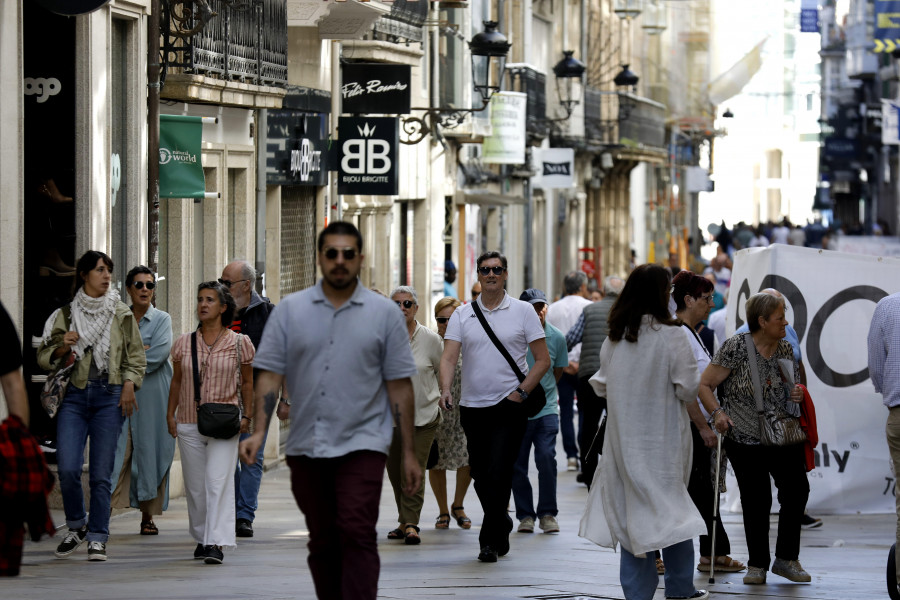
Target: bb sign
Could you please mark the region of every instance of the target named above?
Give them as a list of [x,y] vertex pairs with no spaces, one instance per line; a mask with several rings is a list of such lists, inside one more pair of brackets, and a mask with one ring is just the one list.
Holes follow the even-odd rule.
[[347,195],[398,195],[398,149],[399,131],[397,118],[384,117],[374,118],[341,117],[339,121],[339,136],[340,140],[338,194]]

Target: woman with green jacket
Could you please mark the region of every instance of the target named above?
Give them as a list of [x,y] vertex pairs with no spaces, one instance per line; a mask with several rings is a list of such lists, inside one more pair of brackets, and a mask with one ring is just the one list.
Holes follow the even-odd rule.
[[[88,543],[88,560],[105,562],[110,519],[111,481],[118,439],[124,418],[138,409],[134,393],[141,385],[146,365],[143,343],[137,323],[130,309],[120,301],[118,291],[110,286],[114,262],[103,252],[89,251],[79,259],[76,268],[76,291],[71,303],[52,314],[46,323],[43,339],[37,354],[38,365],[47,370],[56,370],[66,363],[72,353],[76,362],[57,416],[57,457],[59,478],[68,532],[54,554],[59,558],[69,557],[86,539]],[[90,513],[86,515],[81,480],[87,438],[91,440],[89,456]]]

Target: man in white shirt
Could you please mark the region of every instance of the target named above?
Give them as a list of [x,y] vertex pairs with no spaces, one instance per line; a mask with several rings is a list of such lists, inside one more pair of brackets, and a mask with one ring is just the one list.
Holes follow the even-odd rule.
[[[562,435],[563,447],[567,457],[567,471],[576,471],[578,467],[578,452],[574,424],[574,403],[575,393],[578,386],[578,374],[581,349],[581,343],[577,343],[569,352],[568,357],[569,362],[557,384],[560,415],[560,430]],[[591,304],[587,288],[587,276],[582,271],[574,271],[567,274],[563,281],[564,297],[550,305],[546,318],[549,323],[563,332],[568,332],[581,316],[585,307]],[[579,432],[581,427],[581,414],[579,414]]]
[[[440,372],[441,407],[448,410],[454,401],[460,403],[460,420],[466,435],[472,480],[485,514],[479,537],[480,549],[478,559],[483,562],[495,562],[509,551],[509,536],[514,524],[507,511],[512,485],[513,468],[521,446],[527,423],[527,414],[522,404],[551,366],[543,328],[531,304],[509,297],[504,288],[508,276],[506,257],[496,251],[483,254],[477,260],[478,279],[483,290],[477,300],[457,308],[451,316],[446,329]],[[494,345],[473,309],[477,304],[493,332],[525,377],[521,382],[498,348]],[[450,391],[460,350],[463,354],[461,399],[452,398]],[[535,360],[533,367],[528,369],[526,354],[529,348]]]

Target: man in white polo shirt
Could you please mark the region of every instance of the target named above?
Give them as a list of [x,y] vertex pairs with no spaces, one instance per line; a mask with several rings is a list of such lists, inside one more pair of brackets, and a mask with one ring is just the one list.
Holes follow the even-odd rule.
[[[478,559],[484,562],[495,562],[509,551],[509,534],[514,526],[507,509],[511,492],[513,468],[521,445],[527,423],[527,416],[522,403],[551,366],[543,328],[532,306],[509,296],[504,288],[508,276],[506,257],[494,250],[477,258],[478,278],[483,291],[475,302],[463,305],[452,314],[446,330],[440,372],[442,408],[447,409],[457,400],[460,404],[460,419],[467,438],[467,447],[474,486],[484,512]],[[515,373],[486,333],[474,311],[476,302],[493,331],[526,378],[520,383]],[[463,355],[461,399],[451,398],[450,389],[460,351]],[[536,361],[529,371],[526,359],[528,348]]]

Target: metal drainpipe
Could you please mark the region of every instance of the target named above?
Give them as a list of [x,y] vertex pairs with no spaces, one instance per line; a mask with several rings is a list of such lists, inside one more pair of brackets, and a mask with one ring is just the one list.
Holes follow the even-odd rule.
[[266,157],[267,133],[267,109],[262,109],[257,111],[256,135],[257,151],[256,193],[257,197],[256,212],[256,249],[255,268],[257,272],[257,292],[261,294],[264,290],[263,279],[266,269],[266,240],[267,218]]
[[[338,128],[338,122],[341,111],[341,80],[340,59],[342,46],[340,41],[333,40],[331,47],[331,95],[332,143],[337,143],[339,135]],[[326,212],[326,222],[330,221],[330,205],[336,206],[336,220],[343,220],[343,202],[338,195],[338,171],[331,171],[331,196],[329,204],[329,208]]]
[[147,25],[148,30],[147,57],[148,99],[147,123],[148,133],[148,168],[147,189],[148,215],[148,266],[153,273],[158,273],[159,221],[159,108],[160,86],[160,29],[159,25],[161,4],[159,0],[152,0],[150,7],[150,14]]

